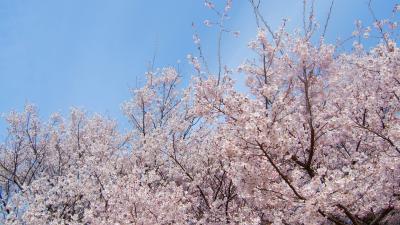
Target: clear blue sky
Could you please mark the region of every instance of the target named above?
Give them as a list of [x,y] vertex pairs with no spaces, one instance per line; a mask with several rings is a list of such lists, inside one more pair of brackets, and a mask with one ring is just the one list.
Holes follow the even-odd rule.
[[[29,0],[1,0],[0,5],[0,113],[5,113],[11,110],[21,110],[27,101],[37,105],[43,118],[47,118],[53,112],[60,112],[66,114],[71,106],[83,107],[89,112],[96,112],[113,117],[125,124],[119,105],[129,98],[129,87],[135,87],[136,83],[142,81],[148,63],[156,51],[156,67],[176,65],[177,60],[181,60],[185,78],[190,77],[191,73],[186,62],[186,54],[195,52],[192,39],[192,22],[197,23],[202,41],[205,46],[206,55],[212,61],[215,57],[215,48],[216,38],[214,30],[201,25],[203,20],[213,18],[212,13],[204,7],[202,0]],[[241,63],[248,54],[246,44],[256,34],[254,18],[247,0],[234,0],[232,14],[228,27],[234,30],[240,30],[241,34],[240,38],[226,37],[223,46],[224,62],[233,66]],[[348,37],[354,28],[353,24],[356,19],[371,22],[367,7],[367,0],[336,0],[328,33],[328,39],[333,40],[336,36]],[[262,12],[275,29],[283,17],[290,18],[290,28],[300,26],[302,11],[301,0],[264,0]],[[374,7],[379,18],[389,15],[396,1],[390,0],[374,0]],[[319,18],[324,18],[329,7],[330,0],[317,0],[316,10]],[[0,121],[0,134],[4,134],[5,128],[4,121]]]

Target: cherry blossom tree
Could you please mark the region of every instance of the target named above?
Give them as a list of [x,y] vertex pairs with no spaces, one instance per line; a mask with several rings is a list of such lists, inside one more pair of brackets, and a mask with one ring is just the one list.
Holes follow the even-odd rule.
[[[5,117],[8,124],[7,137],[0,146],[0,223],[5,224],[300,224],[372,225],[400,223],[400,50],[397,46],[397,31],[395,17],[400,8],[395,6],[390,20],[377,20],[370,2],[369,9],[375,22],[372,27],[363,27],[362,22],[357,22],[353,37],[355,41],[351,50],[341,51],[341,43],[329,44],[324,39],[330,18],[333,2],[323,27],[315,21],[313,2],[304,1],[303,31],[288,32],[285,19],[277,31],[273,31],[260,12],[260,1],[250,0],[258,28],[256,38],[248,44],[256,59],[248,59],[235,70],[223,65],[221,50],[223,34],[238,35],[225,26],[233,2],[228,0],[221,10],[213,2],[206,0],[204,5],[216,13],[216,20],[205,20],[204,25],[218,29],[217,67],[215,73],[207,64],[198,33],[193,36],[199,55],[190,54],[187,59],[193,66],[195,74],[186,88],[181,84],[182,72],[174,67],[152,69],[146,73],[145,85],[132,91],[132,97],[122,104],[122,109],[132,128],[122,133],[115,121],[96,114],[92,116],[80,109],[72,108],[67,119],[56,113],[47,121],[41,121],[36,106],[28,104],[22,112],[11,112]],[[233,73],[246,76],[247,91],[236,89]],[[362,46],[362,39],[376,37],[378,41],[370,49]]]

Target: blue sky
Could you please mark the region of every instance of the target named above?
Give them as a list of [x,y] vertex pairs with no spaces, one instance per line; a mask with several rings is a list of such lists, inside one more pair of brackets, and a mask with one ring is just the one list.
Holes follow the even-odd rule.
[[[120,108],[121,103],[129,98],[129,89],[141,83],[149,61],[156,55],[155,65],[159,67],[173,65],[180,59],[184,77],[187,81],[191,75],[190,67],[186,62],[186,54],[195,52],[192,39],[193,31],[191,23],[196,22],[206,54],[210,61],[215,61],[216,31],[202,26],[202,20],[213,19],[213,13],[204,7],[202,0],[29,0],[1,0],[0,5],[0,113],[5,113],[11,110],[21,110],[26,102],[30,102],[37,105],[43,118],[47,118],[53,112],[60,112],[66,114],[71,106],[81,107],[90,112],[96,112],[115,118],[123,124],[125,123]],[[235,66],[251,55],[245,46],[254,36],[256,32],[254,18],[247,0],[234,0],[228,27],[242,33],[238,39],[231,36],[224,36],[223,53],[224,63]],[[347,37],[351,34],[356,18],[371,23],[366,0],[336,0],[327,38],[332,41],[338,36]],[[272,27],[276,28],[283,17],[290,18],[289,27],[298,27],[302,18],[302,0],[264,0],[262,11]],[[390,0],[375,0],[374,7],[379,18],[388,17],[396,1]],[[330,0],[317,0],[316,10],[318,18],[323,20],[329,8]],[[0,121],[0,135],[5,132],[5,123]],[[224,1],[216,0],[217,4]]]

